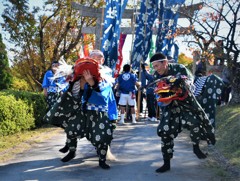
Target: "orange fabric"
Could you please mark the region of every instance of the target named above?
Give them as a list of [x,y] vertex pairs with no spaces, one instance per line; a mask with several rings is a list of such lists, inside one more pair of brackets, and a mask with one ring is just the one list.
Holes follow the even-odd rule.
[[89,56],[89,39],[87,34],[83,34],[83,38],[84,44],[83,48],[84,56],[87,57]]

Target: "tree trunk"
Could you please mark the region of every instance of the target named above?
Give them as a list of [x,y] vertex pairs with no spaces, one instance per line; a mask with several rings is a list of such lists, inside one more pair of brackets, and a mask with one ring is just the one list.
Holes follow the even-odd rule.
[[230,102],[230,104],[240,104],[240,86],[232,86],[232,98]]
[[240,65],[239,63],[235,63],[235,66],[233,66],[232,71],[233,69],[232,73],[233,71],[232,84],[232,98],[230,102],[230,104],[240,104]]

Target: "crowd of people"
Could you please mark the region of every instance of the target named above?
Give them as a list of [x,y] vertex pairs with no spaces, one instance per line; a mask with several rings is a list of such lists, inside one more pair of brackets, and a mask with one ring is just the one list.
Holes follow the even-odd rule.
[[[62,128],[66,134],[66,142],[64,147],[58,151],[68,154],[60,160],[67,162],[76,157],[77,139],[85,137],[90,141],[95,148],[99,159],[99,166],[104,169],[109,169],[110,167],[106,162],[106,158],[113,136],[113,132],[117,125],[124,125],[126,121],[130,116],[132,124],[136,124],[138,120],[136,119],[137,107],[139,105],[139,114],[144,114],[144,109],[142,103],[146,99],[147,120],[158,123],[157,134],[162,140],[161,148],[164,164],[155,171],[161,173],[171,170],[170,161],[173,157],[174,147],[174,140],[184,127],[190,131],[190,135],[193,145],[193,151],[200,160],[207,157],[200,149],[199,144],[201,140],[205,140],[209,145],[215,145],[215,139],[214,131],[215,123],[215,109],[218,99],[221,95],[221,90],[224,84],[222,80],[215,76],[208,76],[200,80],[201,85],[197,92],[190,88],[193,87],[194,77],[186,67],[180,64],[170,63],[165,55],[161,53],[157,53],[151,57],[150,62],[155,70],[152,75],[146,68],[146,63],[141,64],[141,68],[138,75],[132,71],[131,65],[127,64],[123,65],[123,72],[113,81],[111,72],[108,67],[104,66],[104,54],[99,50],[93,50],[87,58],[80,59],[73,65],[72,72],[61,76],[54,76],[58,68],[61,73],[69,68],[59,66],[58,62],[52,62],[52,70],[46,72],[42,86],[48,103],[48,111],[44,118],[44,121]],[[176,79],[183,83],[182,88],[186,93],[185,98],[172,100],[167,104],[162,104],[157,101],[157,94],[155,90],[157,85],[157,80],[161,80],[166,77],[169,78],[168,82],[173,83]],[[184,83],[186,78],[190,83]],[[137,100],[140,95],[140,102]],[[200,97],[198,92],[202,92]]]

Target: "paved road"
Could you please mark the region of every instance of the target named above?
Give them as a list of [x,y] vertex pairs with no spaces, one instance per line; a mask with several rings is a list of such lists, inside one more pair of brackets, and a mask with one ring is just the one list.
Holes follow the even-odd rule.
[[143,121],[136,125],[127,124],[123,126],[118,126],[114,133],[114,139],[112,143],[112,151],[118,160],[114,161],[107,161],[111,166],[111,170],[103,170],[98,165],[98,161],[94,147],[85,139],[79,140],[77,155],[74,159],[67,163],[62,163],[59,159],[65,155],[57,151],[64,145],[65,139],[65,135],[63,132],[52,138],[36,145],[30,150],[18,155],[17,158],[6,163],[0,165],[0,181],[85,181],[153,181],[157,180],[166,181],[204,181],[221,180],[208,169],[203,167],[206,160],[198,160],[192,152],[192,147],[185,134],[180,134],[175,143],[175,149],[174,158],[172,161],[171,171],[161,174],[155,173],[155,171],[162,163],[162,157],[160,149],[160,139],[156,134],[156,124]]

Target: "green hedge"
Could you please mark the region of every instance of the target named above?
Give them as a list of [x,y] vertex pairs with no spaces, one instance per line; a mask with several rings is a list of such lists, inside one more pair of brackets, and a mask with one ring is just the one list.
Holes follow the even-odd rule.
[[24,91],[5,90],[0,92],[0,123],[1,135],[6,135],[18,132],[24,130],[40,127],[43,125],[42,119],[46,112],[46,102],[44,97],[43,94]]

